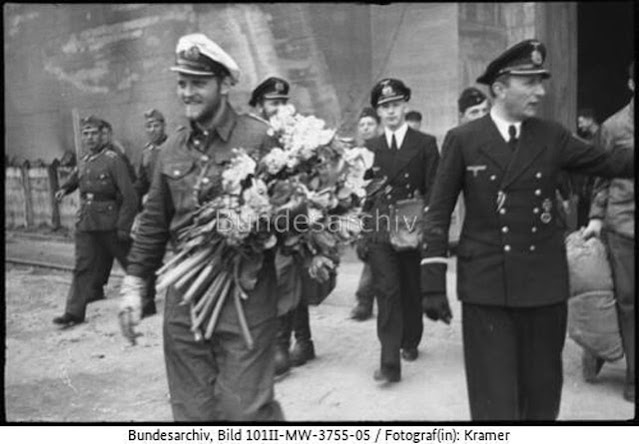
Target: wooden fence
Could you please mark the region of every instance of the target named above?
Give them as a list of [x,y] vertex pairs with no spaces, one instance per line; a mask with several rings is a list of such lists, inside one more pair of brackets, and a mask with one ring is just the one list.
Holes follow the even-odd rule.
[[79,207],[79,197],[77,191],[65,196],[62,202],[56,202],[55,193],[74,168],[59,166],[56,160],[49,166],[31,166],[27,160],[21,166],[5,166],[5,229],[10,228],[25,227],[29,228],[44,227],[74,229],[76,214]]

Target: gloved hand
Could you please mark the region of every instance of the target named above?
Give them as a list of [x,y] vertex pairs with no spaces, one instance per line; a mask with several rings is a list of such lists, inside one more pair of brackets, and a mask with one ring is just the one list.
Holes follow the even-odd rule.
[[358,257],[361,261],[366,262],[368,259],[369,251],[369,247],[368,242],[366,239],[360,238],[356,241],[356,253]]
[[144,279],[136,276],[126,275],[123,280],[121,285],[120,294],[121,298],[119,306],[119,313],[118,313],[121,330],[125,338],[129,340],[133,346],[136,344],[136,338],[141,334],[134,332],[134,327],[139,324],[141,319],[142,303],[147,287]]
[[446,294],[442,293],[437,293],[433,294],[422,294],[422,307],[423,311],[428,318],[434,321],[440,320],[449,325],[452,318],[452,313],[449,306]]
[[122,230],[118,230],[117,232],[117,236],[120,241],[124,241],[124,242],[132,240],[131,239],[129,232]]

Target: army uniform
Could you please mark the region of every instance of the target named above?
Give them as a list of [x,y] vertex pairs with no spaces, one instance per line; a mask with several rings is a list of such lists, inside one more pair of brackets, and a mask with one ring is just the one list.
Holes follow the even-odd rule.
[[[247,292],[248,298],[243,304],[248,325],[255,342],[253,349],[248,349],[243,338],[232,298],[227,299],[222,308],[212,340],[196,341],[192,332],[189,305],[181,303],[183,294],[170,286],[166,296],[163,331],[165,360],[174,419],[179,421],[246,420],[283,420],[281,407],[274,398],[274,348],[278,314],[275,270],[273,255],[266,255],[254,289]],[[193,124],[189,127],[182,127],[165,142],[165,147],[160,151],[150,190],[140,218],[138,231],[129,255],[128,275],[144,279],[149,277],[161,266],[168,240],[176,247],[176,231],[191,224],[198,197],[213,196],[221,191],[221,173],[232,157],[232,149],[242,147],[254,155],[262,155],[276,143],[267,134],[267,125],[247,115],[238,115],[225,100],[223,113],[216,127],[203,131]],[[211,69],[219,69],[220,65],[229,71],[234,83],[240,73],[236,64],[224,51],[202,34],[193,34],[180,38],[177,48],[177,65],[171,69],[193,75],[213,75]],[[196,197],[196,185],[202,187]]]
[[[387,177],[386,191],[380,194],[366,210],[371,217],[365,220],[365,240],[369,251],[368,258],[371,268],[378,308],[377,323],[377,332],[381,345],[380,371],[388,380],[399,381],[401,377],[400,351],[412,353],[410,360],[417,358],[417,348],[421,340],[423,329],[419,275],[420,250],[395,251],[390,243],[387,219],[391,208],[397,201],[407,199],[419,194],[428,202],[439,159],[436,139],[432,136],[412,129],[405,125],[404,141],[393,139],[398,146],[392,147],[385,134],[367,141],[365,146],[376,154],[373,167],[376,173]],[[398,80],[388,79],[380,82],[372,91],[372,104],[375,108],[382,103],[400,98],[410,99],[410,90]]]
[[61,187],[67,193],[79,187],[81,202],[75,232],[75,265],[72,284],[67,299],[65,314],[70,315],[76,323],[84,321],[87,303],[104,297],[103,290],[104,276],[108,274],[114,256],[126,270],[126,256],[129,245],[127,241],[120,239],[129,233],[137,208],[137,198],[126,166],[119,155],[103,147],[98,153],[85,155],[82,163],[75,174]]
[[[446,250],[450,217],[460,192],[464,193],[466,214],[457,252],[457,292],[462,304],[462,324],[465,367],[472,420],[554,420],[558,416],[562,386],[562,352],[566,331],[567,300],[569,296],[567,265],[563,225],[559,223],[555,194],[559,174],[562,170],[605,176],[627,176],[633,174],[633,154],[620,151],[609,153],[598,147],[582,143],[560,124],[534,117],[526,118],[508,139],[500,121],[492,108],[491,114],[448,131],[442,150],[442,157],[425,221],[422,267],[422,284],[425,310],[435,299],[446,298]],[[491,84],[499,73],[515,73],[519,75],[549,75],[542,65],[546,50],[539,41],[529,40],[518,44],[497,58],[478,81]]]

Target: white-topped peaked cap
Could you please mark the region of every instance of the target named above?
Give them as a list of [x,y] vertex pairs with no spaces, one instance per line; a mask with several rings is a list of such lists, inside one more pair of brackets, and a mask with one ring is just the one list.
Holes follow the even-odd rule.
[[233,84],[239,82],[240,70],[234,59],[218,45],[201,32],[187,35],[181,37],[178,42],[176,48],[176,65],[170,68],[173,72],[180,72],[186,74],[204,76],[211,76],[218,75],[225,71],[229,74]]

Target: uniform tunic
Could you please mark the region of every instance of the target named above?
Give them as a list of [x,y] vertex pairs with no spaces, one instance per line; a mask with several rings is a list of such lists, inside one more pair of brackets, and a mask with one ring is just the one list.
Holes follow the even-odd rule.
[[566,301],[569,295],[563,225],[558,222],[555,192],[560,170],[612,177],[633,175],[633,155],[621,150],[609,152],[578,140],[559,124],[536,118],[527,119],[522,124],[518,144],[514,152],[501,135],[491,117],[487,116],[448,131],[442,151],[442,158],[425,221],[422,269],[422,288],[425,293],[446,293],[444,257],[446,253],[450,216],[461,190],[464,194],[466,213],[458,248],[457,282],[458,296],[463,303],[463,324],[466,368],[472,419],[555,419],[558,413],[562,382],[561,355],[565,333]]
[[[247,292],[249,297],[243,304],[248,324],[256,343],[252,351],[247,349],[242,336],[232,298],[228,298],[222,309],[212,340],[196,342],[190,329],[189,305],[180,305],[183,295],[172,287],[168,289],[164,320],[164,350],[174,419],[179,421],[244,420],[281,420],[283,415],[273,393],[274,361],[274,339],[277,326],[277,301],[275,272],[272,258],[266,257],[255,289]],[[194,188],[203,168],[208,169],[202,181],[202,195],[214,196],[221,191],[221,173],[232,156],[231,148],[242,148],[256,155],[263,155],[275,142],[266,134],[267,124],[245,115],[239,115],[228,105],[218,126],[208,131],[182,127],[170,137],[159,154],[154,176],[144,209],[140,217],[139,229],[129,256],[128,274],[146,278],[156,271],[161,265],[167,242],[176,240],[176,231],[191,223],[196,205]]]

